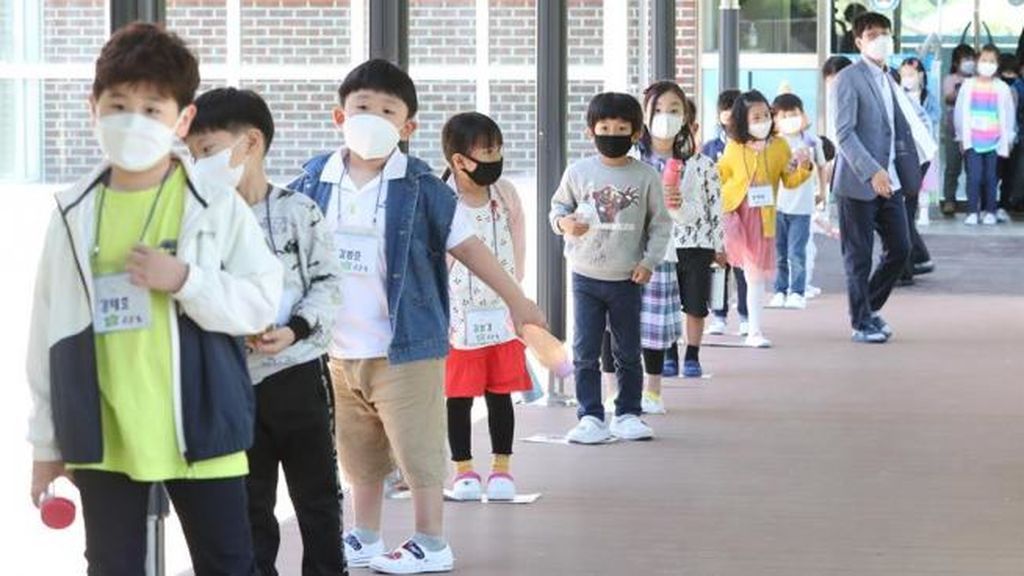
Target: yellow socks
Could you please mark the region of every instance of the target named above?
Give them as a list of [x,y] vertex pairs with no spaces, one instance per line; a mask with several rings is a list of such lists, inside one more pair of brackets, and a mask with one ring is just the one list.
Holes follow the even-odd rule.
[[473,466],[473,460],[467,460],[465,461],[459,461],[455,462],[456,468],[456,474],[459,475],[470,473],[474,471]]
[[492,462],[492,473],[497,474],[509,474],[510,468],[510,455],[494,454]]

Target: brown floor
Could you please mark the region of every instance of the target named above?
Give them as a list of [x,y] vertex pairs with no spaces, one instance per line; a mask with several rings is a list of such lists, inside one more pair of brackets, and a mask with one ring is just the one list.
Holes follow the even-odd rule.
[[[704,365],[715,376],[698,384],[670,381],[666,394],[670,415],[647,418],[659,436],[654,442],[593,447],[574,447],[517,443],[514,467],[521,491],[543,491],[540,502],[524,506],[447,505],[448,534],[457,556],[457,572],[472,575],[629,575],[758,576],[893,575],[1019,576],[1024,574],[1024,377],[1024,240],[930,236],[939,269],[914,287],[897,292],[885,313],[898,336],[886,347],[850,344],[835,244],[823,247],[821,281],[829,292],[803,312],[768,311],[765,328],[777,347],[766,351],[707,347],[703,353]],[[518,411],[518,436],[563,432],[575,422],[571,409],[524,407]],[[408,502],[386,503],[386,540],[393,545],[410,532],[412,520]],[[298,574],[300,544],[293,520],[286,528],[281,574]],[[486,425],[479,424],[474,439],[480,455],[487,453]]]

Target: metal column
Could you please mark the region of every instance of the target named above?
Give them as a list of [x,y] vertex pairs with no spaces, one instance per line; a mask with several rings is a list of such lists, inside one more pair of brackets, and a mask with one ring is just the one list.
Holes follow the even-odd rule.
[[740,9],[739,0],[721,0],[720,9],[719,68],[719,92],[729,89],[739,89],[739,29]]
[[368,0],[369,14],[369,55],[370,59],[381,58],[389,61],[408,71],[408,0]]
[[110,24],[112,32],[126,25],[136,21],[155,22],[165,22],[165,11],[166,0],[110,0]]
[[653,75],[655,80],[675,80],[676,76],[675,58],[676,52],[676,0],[652,0],[653,56]]

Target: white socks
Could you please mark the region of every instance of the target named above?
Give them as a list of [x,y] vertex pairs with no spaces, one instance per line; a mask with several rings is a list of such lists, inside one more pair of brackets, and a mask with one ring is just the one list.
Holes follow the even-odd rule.
[[765,283],[763,279],[753,280],[749,276],[747,279],[747,300],[749,336],[763,335],[761,324],[761,319],[763,307],[764,291]]

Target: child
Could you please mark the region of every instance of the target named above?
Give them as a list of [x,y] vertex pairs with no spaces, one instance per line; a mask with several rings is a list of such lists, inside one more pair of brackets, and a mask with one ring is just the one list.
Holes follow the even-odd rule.
[[[418,103],[415,85],[406,73],[386,60],[373,59],[353,69],[339,87],[339,106],[333,110],[333,120],[343,133],[346,147],[311,159],[304,167],[304,175],[289,186],[314,198],[334,230],[338,257],[342,265],[344,302],[338,313],[329,352],[335,392],[338,449],[342,470],[352,487],[354,528],[343,537],[349,567],[369,567],[383,573],[406,574],[452,570],[454,563],[451,549],[443,537],[443,487],[446,477],[444,374],[450,323],[446,251],[463,264],[505,301],[517,331],[526,323],[546,325],[541,311],[524,296],[517,282],[505,272],[488,247],[476,237],[471,222],[449,187],[437,178],[423,161],[402,153],[397,144],[415,132]],[[384,482],[396,463],[412,492],[417,533],[388,555],[379,533]]]
[[[494,292],[485,286],[462,264],[455,262],[450,266],[451,326],[449,333],[452,350],[447,360],[445,380],[448,416],[448,436],[456,471],[453,492],[457,500],[480,500],[483,491],[481,477],[474,471],[471,450],[471,411],[475,397],[486,397],[493,456],[492,467],[485,491],[489,500],[514,500],[516,493],[514,481],[509,471],[514,432],[514,414],[511,393],[531,390],[532,382],[526,368],[524,346],[511,330],[508,310]],[[473,223],[475,233],[494,254],[507,272],[521,282],[525,271],[525,221],[519,197],[511,183],[500,178],[503,167],[503,134],[491,118],[479,113],[463,113],[449,118],[442,131],[442,145],[448,168],[443,177],[455,191]]]
[[780,183],[794,189],[810,177],[810,164],[806,155],[795,157],[784,139],[772,138],[772,116],[767,100],[756,90],[743,94],[736,102],[732,111],[730,140],[718,164],[722,181],[725,239],[725,246],[730,264],[744,268],[748,285],[747,304],[749,315],[749,333],[744,344],[756,348],[766,348],[772,345],[762,332],[761,315],[765,283],[775,271],[775,234],[777,189]]
[[[551,202],[550,223],[556,234],[567,236],[565,254],[572,264],[575,305],[574,353],[579,423],[566,436],[571,443],[600,444],[614,436],[628,440],[652,439],[653,431],[640,419],[642,394],[640,318],[642,288],[664,256],[670,238],[671,222],[665,210],[660,175],[651,167],[627,155],[641,134],[644,123],[642,109],[634,97],[619,93],[600,93],[591,100],[587,113],[588,134],[600,153],[569,165]],[[610,427],[604,423],[599,365],[601,344],[607,321],[615,340],[613,348],[619,387],[614,418]]]
[[146,572],[146,512],[152,483],[163,482],[179,515],[197,574],[252,575],[254,567],[244,479],[248,471],[245,451],[253,439],[253,391],[239,337],[260,332],[272,322],[281,295],[282,266],[265,246],[257,221],[231,187],[196,176],[187,162],[171,151],[175,141],[187,134],[196,109],[191,105],[199,80],[198,61],[179,38],[155,25],[136,23],[115,31],[97,59],[90,103],[100,147],[107,159],[70,189],[57,195],[37,275],[29,347],[29,379],[33,403],[29,437],[33,447],[32,498],[37,501],[54,479],[70,470],[81,495],[89,574],[134,575]]
[[1008,158],[1016,138],[1016,108],[1011,90],[1005,83],[995,78],[998,67],[999,49],[990,44],[984,47],[978,56],[977,77],[965,79],[955,101],[954,122],[957,140],[963,153],[967,176],[968,213],[963,223],[967,225],[977,225],[980,219],[983,225],[997,225],[997,158]]
[[964,169],[963,151],[958,143],[955,115],[957,97],[964,82],[975,75],[977,66],[976,59],[977,55],[973,47],[962,42],[954,48],[951,54],[949,74],[942,80],[942,93],[946,119],[943,125],[945,147],[942,213],[949,216],[954,215],[956,210],[956,197],[961,173]]
[[[807,246],[810,239],[811,217],[815,207],[816,194],[816,183],[810,179],[793,189],[784,186],[778,191],[776,223],[776,242],[777,264],[775,293],[768,306],[775,308],[804,309],[806,305],[805,294],[806,290]],[[823,193],[827,184],[824,180],[825,159],[821,141],[806,130],[809,124],[801,99],[793,94],[780,94],[773,102],[774,121],[778,134],[784,138],[792,151],[805,151],[813,158],[818,170],[819,179],[817,186]]]
[[339,575],[346,569],[337,536],[340,532],[337,470],[333,440],[333,397],[325,358],[340,294],[341,273],[334,255],[333,241],[318,207],[306,196],[268,184],[263,163],[274,135],[274,122],[266,102],[255,92],[226,87],[207,92],[196,100],[197,113],[187,141],[196,163],[196,172],[225,186],[236,189],[261,224],[267,244],[281,262],[285,271],[284,293],[273,328],[250,339],[249,370],[256,388],[256,420],[254,444],[248,451],[250,474],[247,479],[250,520],[258,572],[267,575],[277,574],[275,563],[280,542],[278,524],[274,514],[279,466],[283,467],[297,516],[303,544],[303,575]]
[[[728,276],[730,268],[735,279],[736,289],[737,307],[740,320],[737,335],[746,336],[748,332],[748,313],[746,301],[747,285],[742,268],[731,267],[727,262],[725,266],[726,277],[725,296],[722,307],[713,311],[712,318],[707,327],[706,333],[710,335],[721,335],[726,332],[729,307],[728,284]],[[719,121],[717,137],[706,143],[703,148],[702,153],[717,164],[726,147],[731,119],[732,108],[736,100],[741,94],[740,90],[730,89],[720,93],[717,103],[717,108]]]

